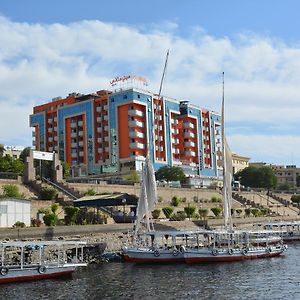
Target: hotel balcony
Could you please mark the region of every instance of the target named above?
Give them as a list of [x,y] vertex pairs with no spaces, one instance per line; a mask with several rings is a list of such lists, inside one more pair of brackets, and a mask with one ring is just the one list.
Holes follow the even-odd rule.
[[144,133],[137,131],[130,131],[129,133],[129,137],[132,138],[144,138]]
[[145,148],[144,144],[140,143],[136,143],[138,142],[134,143],[130,143],[129,147],[132,149],[144,149]]
[[83,141],[79,141],[78,145],[81,147],[83,147],[84,143]]
[[80,157],[83,157],[84,156],[84,152],[82,151],[80,151],[79,154]]
[[73,158],[77,158],[77,153],[71,153],[71,157]]
[[77,128],[77,123],[76,122],[72,122],[71,124],[71,128]]
[[78,121],[78,126],[81,127],[83,126],[83,121]]
[[103,107],[100,106],[96,107],[96,111],[99,112],[103,111],[102,110],[102,108]]
[[51,124],[53,123],[53,119],[51,118],[52,119],[48,119],[48,123]]
[[108,131],[109,127],[108,126],[104,126],[104,130],[107,131]]
[[186,156],[195,157],[196,156],[196,152],[192,151],[185,151],[184,154]]
[[98,148],[98,153],[103,153],[103,149],[102,148]]
[[179,144],[179,139],[172,139],[172,143],[175,144]]
[[77,137],[77,133],[76,132],[72,132],[71,135],[72,138],[76,138]]
[[171,133],[176,135],[177,134],[179,133],[179,130],[174,128],[172,128],[171,131]]
[[57,122],[57,117],[54,117],[54,122]]
[[53,147],[49,147],[48,150],[49,152],[53,152]]
[[77,143],[73,142],[72,144],[71,142],[71,147],[73,148],[77,148],[78,147]]
[[58,150],[58,146],[54,146],[54,150],[57,151]]
[[191,132],[184,132],[184,138],[194,138],[195,136],[195,134]]
[[53,137],[49,137],[48,140],[49,142],[53,142]]
[[183,128],[188,129],[188,128],[193,129],[195,128],[195,125],[193,123],[189,122],[184,122],[183,124]]
[[102,143],[103,139],[101,138],[97,138],[97,142],[100,143]]
[[171,124],[178,125],[178,123],[179,123],[177,119],[171,119]]
[[51,133],[53,132],[53,128],[49,127],[51,128],[48,128],[48,132]]
[[180,149],[176,148],[172,148],[172,153],[175,154],[179,154],[180,153]]
[[108,109],[108,105],[104,105],[103,108],[103,110],[107,111]]
[[189,147],[194,147],[197,145],[193,142],[184,142],[184,146]]
[[96,121],[99,123],[101,122],[102,118],[103,117],[97,117]]
[[36,137],[36,132],[34,131],[32,131],[32,137]]
[[104,115],[103,118],[105,121],[108,121],[108,116],[106,115]]
[[138,127],[143,128],[144,126],[143,122],[142,122],[135,120],[130,120],[128,123],[129,126],[132,127]]
[[109,152],[109,148],[107,147],[106,146],[104,150],[106,151],[104,152]]
[[57,127],[55,125],[54,130],[55,131],[57,131]]
[[144,115],[143,111],[142,111],[135,109],[128,109],[128,115],[132,116],[136,116],[143,117]]
[[105,136],[104,139],[105,142],[108,142],[109,141],[109,137],[107,136]]
[[78,136],[83,137],[83,131],[79,131],[78,134]]
[[58,141],[58,137],[56,136],[54,136],[54,141]]
[[97,127],[97,131],[98,133],[102,132],[102,127]]

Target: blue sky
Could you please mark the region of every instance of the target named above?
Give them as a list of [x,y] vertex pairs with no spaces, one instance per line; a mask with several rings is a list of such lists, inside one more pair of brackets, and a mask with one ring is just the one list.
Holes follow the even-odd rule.
[[109,87],[109,80],[118,75],[133,73],[147,77],[150,91],[158,90],[165,54],[170,48],[170,56],[163,94],[170,97],[188,100],[201,107],[219,111],[221,95],[221,73],[225,71],[226,131],[233,152],[252,157],[252,161],[261,161],[280,164],[300,164],[300,147],[299,124],[300,92],[298,88],[300,81],[300,2],[295,0],[255,0],[241,1],[233,0],[141,1],[120,1],[72,0],[33,1],[0,0],[0,117],[1,121],[0,142],[9,145],[31,145],[31,130],[28,126],[28,118],[33,106],[57,96],[64,96],[73,91],[90,92]]

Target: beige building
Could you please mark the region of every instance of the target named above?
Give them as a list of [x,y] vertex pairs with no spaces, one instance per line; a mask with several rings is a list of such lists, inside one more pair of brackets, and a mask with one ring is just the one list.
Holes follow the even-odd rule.
[[249,166],[249,163],[250,157],[243,156],[233,153],[232,154],[232,160],[233,172],[234,174],[243,169]]
[[4,156],[8,155],[14,158],[15,159],[19,158],[20,155],[24,148],[25,147],[17,146],[6,146],[4,147],[5,149],[3,153],[3,157]]
[[281,165],[272,165],[271,167],[274,172],[275,176],[276,175],[278,182],[278,186],[284,184],[288,184],[294,189],[296,189],[297,185],[297,178],[300,174],[300,168],[297,168],[296,165],[285,165],[287,166]]

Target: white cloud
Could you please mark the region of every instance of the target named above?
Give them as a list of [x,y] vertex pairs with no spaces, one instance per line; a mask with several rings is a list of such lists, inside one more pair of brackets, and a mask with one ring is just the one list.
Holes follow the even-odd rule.
[[[300,49],[298,45],[290,46],[279,40],[250,33],[243,33],[233,38],[226,37],[218,38],[207,34],[202,27],[192,28],[188,38],[176,35],[177,25],[174,21],[135,28],[122,24],[105,23],[98,21],[84,21],[67,24],[30,24],[13,22],[4,17],[0,17],[0,95],[0,117],[2,126],[0,128],[0,143],[29,145],[32,140],[28,126],[28,117],[34,105],[40,104],[56,96],[64,96],[73,91],[90,92],[104,88],[109,88],[109,82],[114,76],[130,73],[146,76],[150,83],[149,89],[157,93],[167,48],[171,50],[163,94],[179,99],[189,100],[199,106],[219,111],[222,94],[221,73],[225,71],[226,120],[230,128],[229,133],[233,142],[232,149],[253,157],[259,152],[262,160],[268,160],[270,153],[261,151],[259,145],[268,143],[273,145],[274,155],[278,163],[289,163],[288,153],[294,152],[295,159],[300,165],[299,136],[295,129],[298,124],[298,112],[300,108]],[[260,143],[255,148],[251,142],[246,149],[247,138],[243,133],[249,135],[252,142],[256,138]],[[243,144],[243,148],[238,145]]]

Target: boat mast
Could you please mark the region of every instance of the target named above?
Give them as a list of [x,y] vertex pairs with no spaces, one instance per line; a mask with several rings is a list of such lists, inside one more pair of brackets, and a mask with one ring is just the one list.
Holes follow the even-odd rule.
[[228,151],[229,151],[226,140],[225,135],[225,111],[224,80],[224,71],[222,74],[222,100],[221,123],[222,141],[223,173],[223,190],[224,212],[224,223],[225,229],[233,230],[232,229],[231,207],[231,198],[228,197],[232,197],[231,192],[231,186],[227,186],[232,183],[228,181],[228,176],[230,177],[228,173],[232,171],[233,170],[228,170],[227,159],[228,161]]

